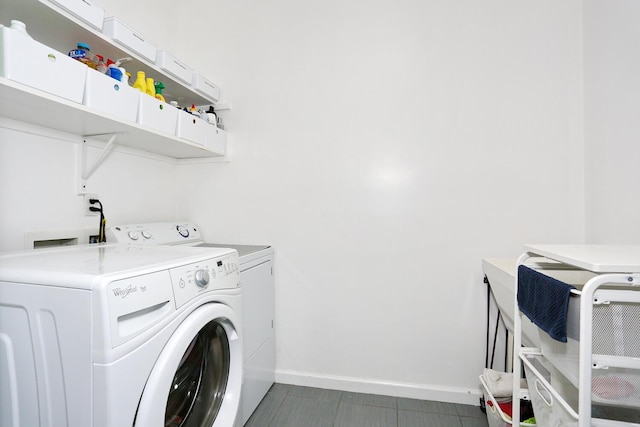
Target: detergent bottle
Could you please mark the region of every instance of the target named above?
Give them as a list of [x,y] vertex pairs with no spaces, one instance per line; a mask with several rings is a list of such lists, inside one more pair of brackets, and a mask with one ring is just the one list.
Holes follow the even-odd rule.
[[96,69],[97,66],[93,56],[90,51],[90,47],[87,43],[78,42],[76,49],[69,51],[68,56],[81,62],[93,69]]
[[153,78],[146,78],[146,93],[151,96],[154,97],[155,97],[156,93],[155,89],[154,80]]
[[11,20],[10,24],[10,28],[27,37],[31,38],[31,36],[27,33],[26,28],[26,24],[21,21],[15,20]]
[[208,110],[204,112],[204,117],[202,118],[206,118],[207,122],[216,126],[218,122],[217,118],[217,114],[214,110],[214,106],[209,106]]
[[138,70],[136,79],[133,85],[133,88],[135,88],[139,90],[145,94],[147,89],[146,85],[145,72],[143,71],[139,71]]

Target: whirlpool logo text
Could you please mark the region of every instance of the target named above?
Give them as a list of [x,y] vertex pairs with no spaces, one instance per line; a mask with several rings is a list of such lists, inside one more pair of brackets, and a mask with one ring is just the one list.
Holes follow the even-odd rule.
[[121,288],[119,287],[112,290],[114,296],[119,297],[123,299],[130,295],[132,293],[138,292],[138,287],[133,285],[129,285],[125,288]]

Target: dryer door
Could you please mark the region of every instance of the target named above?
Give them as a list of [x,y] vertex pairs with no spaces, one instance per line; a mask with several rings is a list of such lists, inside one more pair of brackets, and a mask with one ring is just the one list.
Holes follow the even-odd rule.
[[242,365],[241,342],[235,325],[239,325],[237,316],[229,307],[218,303],[210,303],[200,307],[190,314],[174,333],[160,355],[149,377],[140,401],[134,426],[197,427],[232,427],[237,420],[241,387]]

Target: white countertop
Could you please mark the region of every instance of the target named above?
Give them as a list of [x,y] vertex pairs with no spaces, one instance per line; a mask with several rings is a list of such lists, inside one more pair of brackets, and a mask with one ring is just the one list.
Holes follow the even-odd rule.
[[581,268],[598,273],[640,273],[640,245],[603,245],[591,244],[569,245],[558,244],[548,245],[528,244],[524,246],[526,251]]

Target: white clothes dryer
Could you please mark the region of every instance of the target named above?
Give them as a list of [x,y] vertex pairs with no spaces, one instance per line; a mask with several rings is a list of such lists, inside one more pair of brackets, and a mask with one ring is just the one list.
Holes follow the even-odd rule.
[[239,279],[238,256],[235,250],[156,246],[135,246],[103,244],[69,247],[0,255],[0,410],[0,423],[3,427],[46,426],[82,427],[232,427],[240,424],[239,407],[242,379],[242,295]]

